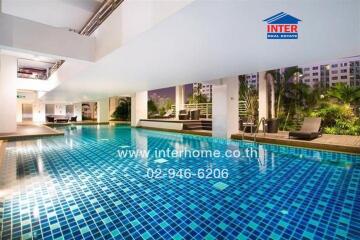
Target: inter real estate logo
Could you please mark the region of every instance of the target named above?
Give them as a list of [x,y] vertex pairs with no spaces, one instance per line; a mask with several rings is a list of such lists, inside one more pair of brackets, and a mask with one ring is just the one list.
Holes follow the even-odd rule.
[[286,13],[282,12],[279,13],[268,18],[262,21],[267,22],[267,39],[298,39],[298,22],[301,21],[301,20],[294,17]]

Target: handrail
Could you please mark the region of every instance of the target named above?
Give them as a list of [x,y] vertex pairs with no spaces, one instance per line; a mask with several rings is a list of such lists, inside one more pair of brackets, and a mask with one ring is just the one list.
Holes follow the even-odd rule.
[[[254,142],[256,142],[256,136],[259,131],[259,127],[262,122],[263,126],[263,132],[265,137],[265,125],[266,119],[264,117],[260,119],[256,127],[256,131],[254,133]],[[248,125],[243,128],[242,139],[243,140],[244,140],[244,136],[247,128],[250,127],[251,127],[251,133],[253,133],[252,128],[255,126],[253,125]],[[252,117],[251,120],[252,122]]]
[[[251,134],[253,131],[253,125],[247,125],[249,126],[245,126],[243,129],[242,138],[243,141],[244,139],[244,137],[247,127],[251,127]],[[250,118],[250,122],[253,122],[254,119],[252,115]]]
[[266,120],[263,116],[263,119],[262,117],[258,123],[257,128],[254,134],[254,142],[256,142],[256,134],[258,133],[260,124],[262,123],[263,125],[263,132],[265,137],[265,122]]

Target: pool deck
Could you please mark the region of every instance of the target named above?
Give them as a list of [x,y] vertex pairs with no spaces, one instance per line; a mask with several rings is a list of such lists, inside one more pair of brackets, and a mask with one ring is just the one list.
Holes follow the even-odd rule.
[[[302,140],[291,138],[290,140],[288,137],[288,131],[281,131],[277,133],[266,133],[265,135],[261,132],[256,135],[256,142],[275,144],[285,145],[299,147],[312,148],[326,150],[336,151],[343,152],[360,154],[360,136],[338,135],[323,134],[321,137],[311,140]],[[254,135],[249,133],[244,133],[244,139],[254,141]],[[240,132],[231,136],[232,139],[242,139],[243,132]]]
[[43,125],[29,124],[31,123],[27,124],[19,124],[18,123],[16,132],[10,133],[1,133],[0,136],[0,140],[20,140],[32,138],[43,137],[64,135],[64,132],[59,131]]
[[173,132],[186,134],[190,134],[204,136],[212,136],[212,131],[206,130],[179,130],[169,129],[161,128],[143,127],[138,127],[140,128],[152,130],[162,131],[169,132]]
[[58,123],[48,123],[50,122],[43,124],[46,126],[52,127],[61,126],[78,125],[108,125],[109,123],[108,121],[106,122],[87,121],[77,121],[79,122],[74,122]]

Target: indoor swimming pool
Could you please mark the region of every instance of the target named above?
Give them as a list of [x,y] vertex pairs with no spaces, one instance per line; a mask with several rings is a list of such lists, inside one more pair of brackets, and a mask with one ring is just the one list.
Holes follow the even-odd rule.
[[[357,239],[360,235],[360,155],[356,155],[231,140],[133,128],[125,125],[109,126],[64,126],[65,136],[10,142],[6,144],[0,179],[0,239],[215,239]],[[220,152],[220,156],[156,156],[155,151],[164,149],[193,151],[205,149]],[[142,150],[150,154],[128,156],[120,155],[133,150]],[[225,152],[237,153],[232,156],[223,156]]]

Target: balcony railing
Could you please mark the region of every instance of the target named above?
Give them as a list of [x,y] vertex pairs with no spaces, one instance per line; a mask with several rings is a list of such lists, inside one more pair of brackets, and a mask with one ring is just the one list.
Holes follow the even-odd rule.
[[[195,109],[201,110],[200,111],[200,115],[202,118],[211,119],[212,117],[212,103],[197,103],[193,104],[184,104],[184,108],[183,109],[179,109],[177,110],[175,105],[172,105],[173,114],[176,115],[176,111],[182,110],[184,109],[189,111]],[[239,117],[243,117],[247,115],[246,102],[244,101],[239,101]]]
[[124,0],[105,0],[99,8],[84,26],[80,31],[79,34],[87,36],[91,35],[111,14]]

